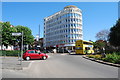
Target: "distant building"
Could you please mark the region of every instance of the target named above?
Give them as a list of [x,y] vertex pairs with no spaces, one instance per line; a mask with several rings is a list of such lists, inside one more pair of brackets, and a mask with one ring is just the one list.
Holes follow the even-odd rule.
[[36,49],[43,50],[44,49],[43,46],[43,38],[39,38],[38,40],[36,39],[34,39],[34,48]]
[[12,24],[10,27],[14,27]]
[[73,49],[75,46],[76,39],[77,40],[83,39],[82,22],[82,12],[78,7],[71,5],[68,6],[64,7],[64,9],[52,15],[45,18],[44,19],[44,47],[64,47],[68,49]]

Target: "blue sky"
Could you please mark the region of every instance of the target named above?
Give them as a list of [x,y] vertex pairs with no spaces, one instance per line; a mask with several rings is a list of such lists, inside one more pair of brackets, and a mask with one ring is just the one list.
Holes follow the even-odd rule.
[[32,31],[32,33],[35,37],[38,33],[38,27],[40,23],[41,28],[40,33],[41,31],[41,35],[39,36],[43,37],[43,21],[44,17],[50,16],[51,15],[61,10],[66,6],[70,5],[74,5],[81,9],[82,11],[83,17],[82,15],[83,21],[83,39],[86,40],[91,40],[95,41],[96,39],[95,37],[96,33],[100,31],[105,29],[109,29],[115,24],[117,19],[118,19],[118,3],[116,2],[3,2],[2,5],[2,21],[10,21],[12,25],[16,26],[17,25],[21,25],[29,27]]

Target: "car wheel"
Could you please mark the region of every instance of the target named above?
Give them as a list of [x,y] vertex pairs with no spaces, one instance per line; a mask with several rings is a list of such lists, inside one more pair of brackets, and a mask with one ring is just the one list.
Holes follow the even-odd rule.
[[42,59],[45,60],[48,58],[45,56],[43,56]]
[[27,62],[29,59],[30,61],[30,57],[26,57]]

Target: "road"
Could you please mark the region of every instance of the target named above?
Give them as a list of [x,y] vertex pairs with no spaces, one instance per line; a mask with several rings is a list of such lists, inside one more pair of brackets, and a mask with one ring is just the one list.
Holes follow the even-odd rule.
[[27,62],[30,62],[29,67],[23,68],[23,70],[11,70],[3,69],[3,75],[2,73],[3,78],[118,78],[118,68],[116,67],[111,66],[99,63],[82,58],[82,56],[80,55],[74,55],[58,54],[51,54],[53,53],[49,54],[50,57],[46,60],[31,60]]

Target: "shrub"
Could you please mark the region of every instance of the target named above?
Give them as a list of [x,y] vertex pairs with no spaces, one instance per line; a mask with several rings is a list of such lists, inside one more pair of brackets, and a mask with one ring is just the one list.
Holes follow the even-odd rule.
[[102,60],[109,62],[120,64],[120,57],[119,53],[115,53],[115,52],[111,54],[106,54],[106,57],[103,59]]
[[4,50],[4,51],[0,51],[1,52],[0,55],[1,56],[18,56],[19,55],[20,57],[21,51],[17,50],[7,51]]
[[0,56],[2,56],[2,51],[0,51]]
[[120,64],[120,52],[115,52],[111,54],[106,54],[106,57],[102,58],[102,56],[97,54],[98,55],[87,55],[87,57],[91,58],[100,59],[104,61],[113,63]]
[[100,59],[101,59],[101,55],[87,55],[87,57],[91,58]]

